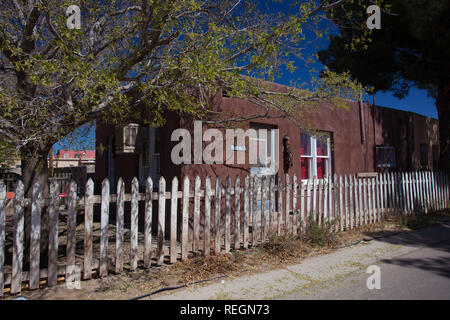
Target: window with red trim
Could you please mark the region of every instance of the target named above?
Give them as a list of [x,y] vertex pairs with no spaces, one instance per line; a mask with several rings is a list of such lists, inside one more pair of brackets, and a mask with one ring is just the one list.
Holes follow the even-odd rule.
[[301,179],[307,179],[316,178],[320,179],[332,174],[331,165],[331,150],[330,146],[331,142],[331,134],[324,132],[311,133],[305,132],[301,132],[300,153],[301,151]]

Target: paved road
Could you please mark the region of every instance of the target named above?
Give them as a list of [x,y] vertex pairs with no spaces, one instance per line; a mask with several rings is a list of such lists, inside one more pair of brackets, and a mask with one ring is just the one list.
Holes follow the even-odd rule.
[[[360,270],[347,274],[344,279],[337,281],[331,281],[324,287],[318,287],[313,290],[305,291],[301,290],[295,291],[285,295],[280,296],[279,299],[326,299],[330,300],[343,299],[365,299],[369,300],[394,299],[450,299],[450,240],[446,240],[439,243],[435,243],[432,247],[422,247],[410,253],[391,259],[383,259],[376,263],[380,271],[380,289],[375,288],[370,291],[367,287],[367,278],[372,275],[363,271],[366,270]],[[450,232],[447,230],[449,237],[450,239]]]
[[[183,290],[167,295],[152,297],[154,299],[450,299],[450,223],[442,223],[437,226],[427,227],[411,233],[404,233],[371,241],[351,247],[341,249],[329,254],[308,259],[299,264],[261,274],[245,276],[220,282],[216,282],[206,286]],[[381,289],[368,290],[366,282],[370,274],[366,273],[367,267],[375,264],[380,268],[381,276]]]

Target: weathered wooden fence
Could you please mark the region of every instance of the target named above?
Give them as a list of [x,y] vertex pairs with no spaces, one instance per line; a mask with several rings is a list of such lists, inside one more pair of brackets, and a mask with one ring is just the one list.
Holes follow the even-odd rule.
[[[80,272],[83,279],[90,279],[95,271],[101,278],[110,272],[121,273],[126,263],[132,271],[140,265],[144,268],[187,259],[189,253],[215,254],[258,245],[265,241],[271,232],[280,233],[286,231],[296,234],[305,230],[307,219],[315,219],[318,223],[333,222],[337,229],[346,230],[376,222],[393,213],[407,215],[420,212],[449,208],[449,177],[441,172],[418,172],[384,173],[374,176],[332,176],[322,179],[298,180],[295,175],[291,179],[287,174],[283,182],[281,177],[236,177],[233,185],[230,177],[225,178],[224,185],[218,176],[213,187],[210,177],[206,178],[202,187],[201,179],[197,176],[191,189],[191,180],[184,178],[181,187],[175,176],[168,191],[165,179],[161,177],[156,187],[148,177],[144,193],[139,193],[138,179],[133,179],[130,194],[125,194],[123,178],[118,179],[117,194],[110,194],[109,180],[103,180],[101,195],[94,195],[94,185],[92,180],[88,180],[84,197],[76,196],[77,184],[71,181],[67,201],[64,206],[60,206],[58,182],[52,182],[50,186],[50,198],[42,198],[42,187],[38,183],[34,185],[31,199],[25,198],[22,181],[18,183],[9,220],[4,184],[0,183],[0,297],[6,286],[11,293],[19,293],[24,285],[35,290],[45,278],[48,286],[57,285],[58,276],[65,276],[66,280],[73,279],[75,272]],[[40,244],[43,209],[47,210],[49,219],[48,244],[48,261],[42,261]],[[31,228],[29,240],[29,260],[24,265],[24,219],[26,214],[31,214]],[[94,205],[99,205],[99,232],[94,236]],[[77,214],[83,210],[81,235],[77,230]],[[65,242],[61,242],[61,222],[65,229]],[[124,215],[130,218],[129,228],[125,230]],[[115,203],[115,211],[110,215],[110,203]],[[157,229],[152,231],[152,220],[157,220]],[[10,265],[4,263],[6,255],[10,255]],[[82,240],[83,246],[77,249],[77,240]],[[66,247],[61,260],[61,246]],[[129,202],[129,210],[125,210],[125,202]],[[166,224],[166,217],[171,220]],[[112,236],[111,229],[116,229]]]

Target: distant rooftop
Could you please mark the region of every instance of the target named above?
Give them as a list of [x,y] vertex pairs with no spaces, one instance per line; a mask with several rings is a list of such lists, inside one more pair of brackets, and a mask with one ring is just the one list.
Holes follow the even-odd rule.
[[73,158],[82,159],[95,159],[95,150],[58,150],[57,154],[55,155],[55,159],[75,159]]

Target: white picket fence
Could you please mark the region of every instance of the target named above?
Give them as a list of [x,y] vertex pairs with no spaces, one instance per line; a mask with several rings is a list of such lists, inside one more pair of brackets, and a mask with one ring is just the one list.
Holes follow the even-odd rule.
[[[155,191],[151,178],[147,179],[145,193],[139,193],[138,179],[132,181],[131,194],[125,194],[123,178],[118,179],[117,194],[111,194],[108,179],[103,180],[101,195],[94,195],[94,185],[92,179],[87,182],[85,196],[77,197],[77,184],[71,181],[66,205],[61,207],[58,195],[59,187],[55,181],[50,184],[50,198],[43,199],[41,186],[37,182],[33,187],[31,199],[25,198],[23,184],[19,180],[13,202],[13,218],[9,226],[7,222],[7,209],[6,190],[4,184],[0,183],[0,297],[4,292],[4,288],[10,286],[10,293],[20,293],[26,283],[30,289],[36,289],[45,278],[48,286],[55,286],[59,276],[65,276],[66,281],[74,279],[74,272],[81,271],[83,279],[90,279],[95,271],[100,278],[112,271],[118,273],[123,271],[125,263],[129,263],[129,269],[136,270],[139,261],[144,268],[187,259],[189,253],[217,254],[258,245],[264,242],[271,232],[280,233],[286,231],[296,234],[305,230],[306,222],[311,216],[319,223],[334,222],[337,229],[346,230],[380,221],[390,214],[409,214],[449,208],[449,176],[439,172],[420,172],[382,173],[378,175],[361,177],[357,175],[328,177],[324,179],[298,180],[296,176],[286,175],[284,184],[281,178],[269,177],[236,177],[233,185],[230,177],[226,177],[224,189],[218,176],[213,190],[210,177],[206,177],[203,190],[200,177],[196,177],[192,190],[187,176],[183,181],[181,191],[176,177],[172,180],[171,189],[167,191],[164,177],[160,178],[158,187]],[[47,268],[41,269],[40,245],[42,208],[48,210],[50,225]],[[24,270],[24,214],[31,214],[31,225],[29,270]],[[63,262],[58,257],[60,214],[63,209],[67,213],[65,255]],[[84,211],[83,254],[76,255],[76,217],[81,207]],[[94,204],[100,204],[100,233],[93,239]],[[7,237],[12,238],[12,252],[10,272],[6,272],[5,263]],[[129,244],[124,240],[125,229],[124,220],[126,213],[130,216]],[[115,203],[115,224],[110,223],[110,203]],[[153,214],[158,225],[157,230],[152,230]],[[111,227],[115,227],[115,238],[108,235]],[[130,212],[125,212],[125,202],[130,202]],[[139,221],[139,212],[143,210],[144,221]],[[130,249],[128,255],[124,255],[125,246]],[[94,246],[98,246],[98,254],[94,255]],[[165,218],[170,218],[167,231]],[[138,225],[143,226],[143,231],[139,233]],[[116,245],[111,250],[111,241]],[[171,207],[166,213],[166,205]]]

